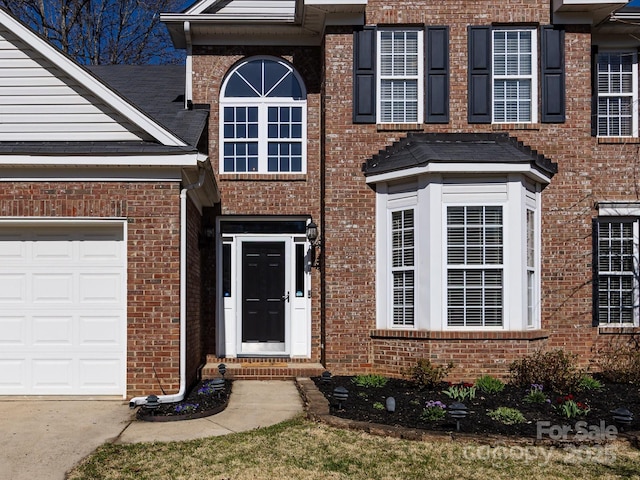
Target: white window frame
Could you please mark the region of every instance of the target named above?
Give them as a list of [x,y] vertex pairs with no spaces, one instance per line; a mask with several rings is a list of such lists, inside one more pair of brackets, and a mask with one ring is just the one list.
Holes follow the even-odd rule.
[[[612,216],[608,215],[598,217],[597,248],[598,262],[597,277],[598,291],[594,293],[598,296],[597,320],[600,327],[609,327],[638,326],[639,322],[640,298],[640,288],[638,276],[638,263],[640,256],[640,219],[636,217],[624,216]],[[634,271],[622,270],[618,269],[612,270],[605,270],[601,262],[602,256],[600,253],[602,238],[603,225],[608,224],[624,224],[631,224],[632,228],[631,237],[632,247],[630,255]],[[616,305],[608,305],[603,307],[600,301],[600,293],[602,290],[602,285],[603,277],[615,278],[632,275],[631,300],[631,305],[623,305],[623,300],[619,298],[620,308],[615,309]],[[628,322],[620,321],[611,321],[611,314],[609,313],[604,320],[601,316],[601,310],[608,307],[614,307],[609,310],[616,311],[622,316],[621,312],[625,307],[631,310],[631,316],[632,320]],[[623,292],[622,288],[616,289],[612,289],[606,288],[607,297],[610,297],[612,292],[618,293],[621,297]],[[614,245],[619,243],[620,237],[613,237],[608,236],[606,240],[613,240]]]
[[[306,174],[307,168],[307,103],[305,85],[297,71],[287,62],[280,58],[259,56],[246,58],[229,71],[221,87],[219,107],[219,173],[224,174],[252,174],[287,175]],[[259,97],[228,97],[224,95],[229,80],[234,72],[245,64],[257,60],[270,60],[285,66],[295,77],[299,83],[302,90],[302,94],[300,99],[289,97],[268,97],[264,95]],[[258,144],[258,169],[253,171],[225,171],[224,167],[225,149],[225,143],[243,143],[248,138],[235,138],[225,139],[224,133],[225,121],[225,107],[258,107],[258,136],[255,140]],[[301,107],[301,138],[268,138],[268,107]],[[268,171],[269,143],[296,143],[301,145],[301,151],[302,163],[300,171]]]
[[[618,50],[607,50],[599,51],[596,55],[596,108],[596,128],[598,137],[638,137],[638,58],[637,51],[620,49]],[[600,57],[605,55],[630,55],[632,58],[632,71],[627,75],[630,75],[631,92],[615,92],[610,90],[606,92],[600,92]],[[622,99],[629,98],[631,109],[630,114],[631,120],[630,127],[630,131],[628,135],[621,133],[622,118],[626,116],[621,114],[613,115],[606,113],[601,115],[600,108],[600,99]],[[619,131],[616,133],[611,133],[611,125],[607,120],[607,132],[601,132],[600,125],[600,120],[602,117],[609,118],[618,118]],[[610,68],[607,72],[601,73],[609,78],[609,86],[611,86],[611,76],[619,74],[624,76],[625,72],[612,72]]]
[[[494,28],[491,33],[492,52],[492,82],[491,86],[492,92],[492,122],[496,124],[505,123],[536,123],[538,119],[538,64],[537,41],[537,30],[533,28]],[[496,74],[496,35],[510,32],[529,32],[531,36],[531,62],[529,75],[525,73],[509,74]],[[496,85],[496,81],[511,81],[519,82],[523,80],[527,80],[531,83],[530,97],[530,119],[524,120],[519,118],[515,120],[506,118],[502,119],[496,118],[496,105],[497,101],[496,96],[497,92]],[[520,58],[524,53],[519,51],[517,54]],[[508,109],[505,106],[505,116]]]
[[[481,178],[465,176],[442,176],[438,174],[426,174],[402,179],[376,182],[376,297],[377,311],[376,327],[380,329],[443,331],[526,331],[540,328],[540,225],[541,185],[528,181],[521,173],[504,176],[488,176]],[[446,210],[448,206],[502,206],[503,247],[502,278],[503,298],[501,326],[449,326],[447,320],[447,241]],[[403,326],[393,324],[393,292],[391,220],[392,211],[414,208],[415,248],[414,325]],[[528,276],[531,270],[527,264],[527,211],[533,212],[534,224],[534,262],[533,277]]]
[[[402,124],[416,124],[424,122],[424,33],[423,29],[417,28],[379,28],[377,31],[377,56],[376,60],[377,70],[377,86],[376,90],[377,114],[377,124],[397,123]],[[410,32],[416,33],[417,37],[417,46],[416,59],[417,69],[415,75],[403,73],[401,74],[383,74],[382,67],[382,39],[384,34],[390,33],[393,35],[405,34]],[[382,96],[383,84],[386,81],[414,81],[417,83],[416,94],[416,100],[417,104],[416,109],[417,114],[415,119],[411,118],[407,119],[406,112],[402,119],[393,118],[393,107],[391,108],[392,114],[391,118],[383,118],[383,100]],[[392,51],[391,55],[402,55],[407,56],[406,52],[398,52]],[[402,100],[408,100],[404,96]]]

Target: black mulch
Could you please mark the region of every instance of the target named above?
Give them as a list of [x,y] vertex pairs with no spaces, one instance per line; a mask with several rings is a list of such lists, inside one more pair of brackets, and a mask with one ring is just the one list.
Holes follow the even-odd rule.
[[[477,392],[475,399],[462,401],[468,409],[468,416],[460,421],[460,431],[469,433],[510,435],[536,438],[538,431],[537,421],[547,421],[550,426],[561,425],[570,426],[575,434],[575,422],[584,421],[596,437],[599,433],[591,426],[614,426],[620,431],[640,431],[640,389],[636,384],[605,384],[602,389],[574,394],[575,401],[588,405],[590,409],[589,414],[569,419],[558,414],[556,406],[561,395],[554,392],[544,392],[550,401],[542,403],[527,403],[523,401],[529,389],[519,388],[509,385],[500,393],[489,395]],[[449,387],[445,383],[440,388],[429,390],[420,389],[412,382],[400,379],[390,379],[384,387],[360,387],[354,384],[350,376],[334,376],[329,383],[324,383],[317,377],[313,379],[319,389],[329,401],[332,415],[353,420],[436,431],[456,431],[456,422],[447,414],[443,420],[425,420],[421,415],[427,401],[440,401],[449,407],[454,401],[441,391]],[[526,424],[506,425],[489,417],[486,413],[501,406],[518,408],[526,419]],[[634,414],[634,421],[628,425],[615,425],[611,411],[619,407],[625,407]],[[347,400],[340,405],[333,395],[333,390],[340,385],[349,391]],[[382,407],[390,396],[394,397],[396,405],[395,412],[391,413]]]
[[173,403],[161,403],[159,407],[155,409],[151,409],[141,406],[137,413],[137,418],[141,420],[150,421],[168,421],[185,420],[206,417],[220,412],[226,408],[231,393],[232,383],[230,380],[226,380],[224,390],[220,392],[214,391],[210,380],[203,380],[192,388],[182,401]]

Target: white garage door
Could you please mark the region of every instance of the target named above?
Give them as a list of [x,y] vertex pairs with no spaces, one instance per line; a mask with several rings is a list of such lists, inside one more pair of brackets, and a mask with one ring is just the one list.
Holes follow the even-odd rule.
[[122,225],[73,227],[13,226],[0,224],[0,395],[126,395],[126,254]]

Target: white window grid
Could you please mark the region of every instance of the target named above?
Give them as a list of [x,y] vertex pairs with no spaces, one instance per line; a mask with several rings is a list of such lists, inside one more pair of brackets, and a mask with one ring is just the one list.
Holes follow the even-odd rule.
[[598,235],[598,323],[602,325],[638,325],[638,290],[638,256],[639,252],[638,241],[638,220],[624,219],[613,219],[599,222]]
[[447,206],[446,211],[447,302],[447,326],[452,327],[503,327],[504,294],[503,269],[504,248],[503,215],[502,206]]
[[414,209],[391,211],[391,253],[392,265],[391,272],[393,280],[393,326],[413,326],[415,322],[415,226]]
[[377,100],[378,104],[377,123],[419,123],[423,121],[423,93],[424,89],[423,72],[423,31],[418,29],[379,29],[378,34],[378,50],[377,54],[378,76]]
[[533,123],[537,121],[537,38],[534,29],[497,29],[492,31],[493,73],[492,92],[493,104],[493,123]]
[[597,53],[597,136],[629,136],[638,137],[638,95],[637,52],[608,51]]
[[[285,97],[269,97],[272,91],[276,90],[285,77],[266,90],[263,82],[263,93],[251,88],[256,93],[256,97],[220,97],[220,119],[219,136],[221,145],[220,152],[220,173],[230,173],[274,174],[279,173],[291,174],[306,173],[307,137],[307,106],[306,95],[301,99]],[[245,131],[238,129],[238,121],[229,122],[225,120],[225,108],[231,108],[235,111],[244,109],[248,112],[257,109],[257,122],[248,120]],[[292,67],[277,58],[269,58],[287,67],[289,74],[296,75]],[[233,138],[228,135],[231,128],[235,129]],[[284,111],[289,113],[288,119],[282,116]],[[294,120],[294,110],[299,113]],[[273,112],[275,108],[277,112],[274,120]],[[298,77],[298,81],[302,86],[302,81]],[[257,132],[252,126],[257,125]],[[263,57],[248,60],[259,60]]]

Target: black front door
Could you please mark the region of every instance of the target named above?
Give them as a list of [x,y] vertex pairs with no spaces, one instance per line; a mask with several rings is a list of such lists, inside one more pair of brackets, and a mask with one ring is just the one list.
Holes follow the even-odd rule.
[[289,300],[285,296],[285,242],[243,242],[242,251],[242,343],[271,342],[285,343],[285,302]]

